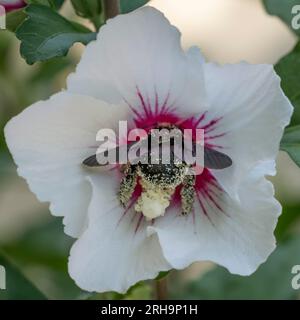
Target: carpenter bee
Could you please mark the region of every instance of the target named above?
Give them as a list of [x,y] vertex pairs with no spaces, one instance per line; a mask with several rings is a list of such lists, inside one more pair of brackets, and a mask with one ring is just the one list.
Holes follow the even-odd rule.
[[[119,196],[120,203],[125,207],[127,206],[139,181],[142,187],[142,193],[135,206],[135,210],[144,214],[149,219],[163,215],[177,186],[181,185],[180,194],[181,198],[182,214],[187,214],[191,212],[193,207],[195,192],[195,185],[196,175],[189,172],[195,164],[188,162],[185,158],[185,148],[190,148],[193,155],[194,155],[198,144],[194,141],[187,141],[182,135],[180,130],[171,126],[159,126],[154,134],[152,130],[148,133],[147,137],[137,142],[131,142],[124,146],[119,146],[114,149],[117,155],[122,151],[128,151],[132,148],[137,148],[147,150],[139,158],[120,166],[124,175],[120,183]],[[228,155],[204,146],[204,167],[210,169],[223,169],[232,165],[232,160]],[[90,167],[97,167],[102,166],[97,159],[97,155],[92,155],[83,161],[83,164]],[[169,160],[167,163],[163,162],[163,146],[169,142]],[[161,132],[163,129],[169,131],[174,129],[178,130],[175,136],[170,136],[165,139]],[[159,142],[154,151],[151,141],[154,138],[159,138]],[[182,148],[177,148],[180,143]]]

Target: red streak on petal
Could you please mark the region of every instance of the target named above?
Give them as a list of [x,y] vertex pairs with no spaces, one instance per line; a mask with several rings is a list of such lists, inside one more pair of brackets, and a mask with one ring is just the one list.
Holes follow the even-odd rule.
[[214,206],[222,212],[223,212],[223,210],[217,202],[215,198],[213,197],[209,191],[211,191],[208,188],[204,190],[204,193],[208,198]]
[[149,101],[149,97],[147,98],[148,102],[148,104],[146,104],[143,96],[138,87],[137,88],[137,94],[141,103],[141,105],[145,113],[145,114],[147,118],[151,113],[151,106]]
[[137,233],[138,229],[139,229],[144,218],[143,214],[141,213],[138,214],[141,216],[139,216],[137,224],[135,229],[135,233]]
[[166,97],[164,102],[161,108],[161,112],[164,112],[162,113],[166,112],[167,108],[167,106],[169,98],[169,93]]
[[215,130],[215,125],[219,123],[219,121],[223,118],[221,117],[214,119],[210,121],[205,125],[201,127],[200,128],[204,130],[205,130],[206,133],[210,132],[214,130]]
[[[207,216],[209,215],[207,210],[204,206],[203,202],[200,197],[200,193],[204,199],[206,199],[207,204],[211,204],[219,211],[223,213],[225,213],[223,209],[220,204],[224,191],[218,183],[214,176],[213,176],[209,170],[205,168],[202,174],[197,176],[196,178],[195,187],[197,198],[199,202],[201,208],[204,214]],[[211,187],[215,187],[219,192],[219,194],[215,193],[211,188]]]
[[225,133],[220,133],[222,134],[218,134],[213,136],[207,136],[206,135],[205,140],[210,140],[222,137],[227,134]]
[[118,225],[130,210],[133,206],[139,197],[139,195],[137,195],[134,193],[128,205],[125,209],[123,213],[118,222]]

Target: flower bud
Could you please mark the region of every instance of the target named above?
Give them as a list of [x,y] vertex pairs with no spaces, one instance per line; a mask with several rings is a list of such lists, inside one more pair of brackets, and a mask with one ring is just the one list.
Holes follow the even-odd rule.
[[19,9],[25,7],[26,5],[25,1],[21,0],[0,0],[0,6],[4,7],[6,13],[11,11]]

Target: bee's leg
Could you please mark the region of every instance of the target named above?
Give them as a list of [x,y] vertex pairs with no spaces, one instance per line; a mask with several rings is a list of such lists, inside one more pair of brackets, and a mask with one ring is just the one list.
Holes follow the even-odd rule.
[[128,166],[125,170],[124,172],[124,176],[121,181],[120,185],[119,194],[118,192],[119,199],[121,203],[124,207],[126,207],[135,189],[137,182],[137,171],[135,166]]
[[185,215],[189,214],[192,211],[194,203],[195,191],[194,184],[195,186],[195,176],[193,175],[186,175],[183,181],[181,192],[180,191],[181,196],[182,214]]

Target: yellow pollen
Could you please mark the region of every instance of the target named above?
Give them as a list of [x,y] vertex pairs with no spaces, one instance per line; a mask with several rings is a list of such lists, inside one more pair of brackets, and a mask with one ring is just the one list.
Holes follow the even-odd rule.
[[167,208],[170,204],[171,197],[174,192],[174,188],[161,188],[141,178],[141,185],[143,190],[141,195],[135,205],[135,210],[142,213],[148,221],[164,215]]

